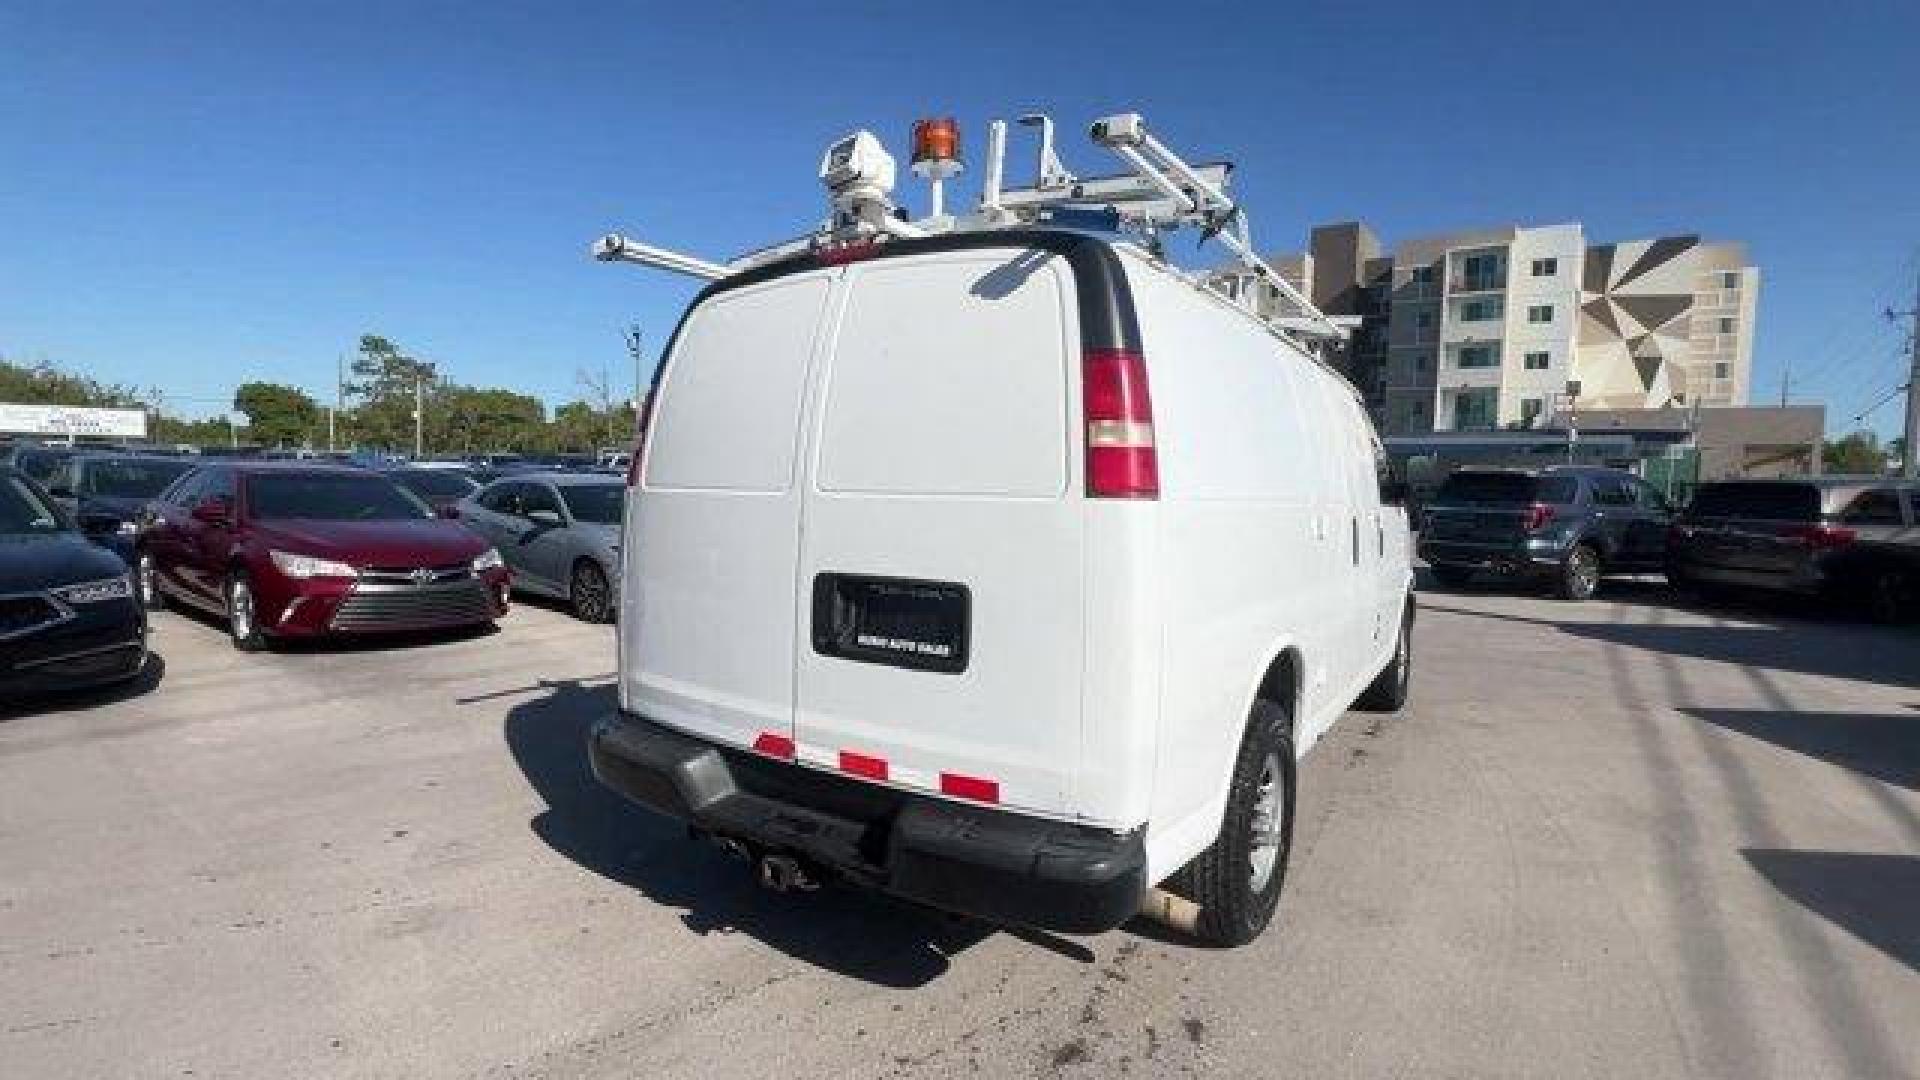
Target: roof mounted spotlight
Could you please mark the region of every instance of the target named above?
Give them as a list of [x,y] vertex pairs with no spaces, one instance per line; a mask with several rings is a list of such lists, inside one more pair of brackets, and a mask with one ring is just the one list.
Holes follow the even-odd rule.
[[833,143],[823,156],[818,176],[831,195],[833,211],[832,232],[857,237],[886,233],[920,235],[918,231],[897,220],[891,194],[896,178],[896,163],[875,135],[864,129]]

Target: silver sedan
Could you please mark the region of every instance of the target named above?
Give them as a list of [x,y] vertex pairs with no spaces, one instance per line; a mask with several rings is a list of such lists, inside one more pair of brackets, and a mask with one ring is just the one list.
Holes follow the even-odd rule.
[[589,622],[610,622],[617,608],[621,516],[626,489],[620,479],[599,474],[527,473],[501,477],[458,503],[459,519],[496,546],[513,573],[515,589],[564,600],[576,617]]

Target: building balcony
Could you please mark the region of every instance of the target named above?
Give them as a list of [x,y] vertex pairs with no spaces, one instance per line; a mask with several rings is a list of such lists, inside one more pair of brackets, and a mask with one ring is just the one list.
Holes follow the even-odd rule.
[[1506,287],[1505,275],[1496,273],[1479,274],[1454,276],[1449,283],[1449,293],[1453,295],[1504,291]]

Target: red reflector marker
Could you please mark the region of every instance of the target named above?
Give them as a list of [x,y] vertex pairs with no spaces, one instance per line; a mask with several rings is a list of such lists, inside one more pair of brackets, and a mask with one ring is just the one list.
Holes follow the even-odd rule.
[[941,791],[947,795],[987,803],[997,803],[999,799],[999,789],[996,781],[949,773],[942,773],[940,777]]
[[785,760],[792,760],[795,756],[795,744],[791,738],[770,732],[763,732],[756,737],[753,747],[757,752],[773,757]]
[[841,751],[839,755],[839,766],[842,771],[874,780],[883,781],[888,780],[888,763],[883,759],[849,751]]

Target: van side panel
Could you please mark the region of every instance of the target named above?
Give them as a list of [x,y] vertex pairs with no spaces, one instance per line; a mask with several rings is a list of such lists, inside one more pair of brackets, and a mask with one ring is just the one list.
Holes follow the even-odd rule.
[[835,272],[818,272],[726,292],[704,302],[689,315],[663,368],[640,488],[630,499],[624,538],[627,554],[621,613],[622,695],[625,706],[681,731],[737,746],[751,746],[762,733],[792,737],[796,551],[799,543],[798,436],[815,345]]
[[1163,627],[1159,729],[1148,853],[1150,878],[1163,879],[1209,845],[1220,827],[1232,759],[1243,734],[1251,700],[1269,661],[1289,646],[1303,657],[1304,715],[1296,717],[1296,751],[1304,754],[1312,735],[1306,717],[1325,711],[1346,672],[1334,673],[1352,625],[1347,605],[1354,575],[1348,558],[1341,448],[1322,444],[1308,411],[1315,406],[1308,360],[1213,297],[1130,255],[1126,263],[1142,330],[1153,404],[1161,483],[1156,574]]
[[[823,365],[800,552],[796,724],[799,758],[810,766],[847,770],[911,790],[940,793],[943,772],[990,781],[1000,805],[1043,815],[1074,818],[1072,782],[1079,761],[1083,527],[1074,477],[1079,453],[1072,426],[1080,344],[1074,274],[1064,257],[1025,248],[964,250],[886,258],[847,267],[844,303]],[[968,617],[964,669],[937,671],[883,651],[923,646],[910,599],[882,621],[901,634],[876,633],[861,656],[819,647],[816,591],[850,577],[891,579],[905,587],[963,595]]]

